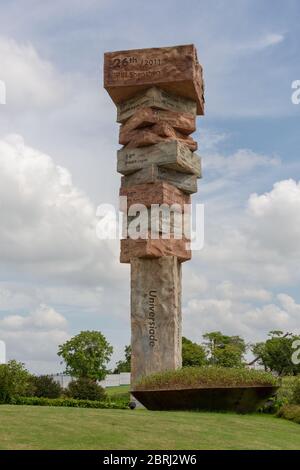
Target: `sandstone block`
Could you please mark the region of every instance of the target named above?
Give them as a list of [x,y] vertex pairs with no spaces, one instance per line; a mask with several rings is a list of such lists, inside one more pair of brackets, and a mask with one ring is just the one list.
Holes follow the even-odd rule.
[[191,259],[191,251],[186,249],[186,246],[189,240],[183,239],[179,240],[174,238],[166,239],[158,238],[160,239],[138,239],[136,240],[129,238],[121,240],[121,246],[120,263],[129,263],[134,258],[158,258],[168,256],[176,256],[181,263],[190,259]]
[[193,153],[182,143],[175,141],[171,141],[169,142],[164,142],[150,146],[132,149],[127,149],[126,147],[118,151],[118,156],[117,171],[122,174],[125,175],[129,174],[153,164],[185,173],[201,176],[201,162],[200,157]]
[[122,134],[119,139],[119,143],[122,145],[126,145],[126,149],[134,148],[143,147],[156,144],[162,142],[167,139],[161,136],[156,133],[152,132],[151,128],[145,128],[131,131]]
[[179,172],[154,165],[151,165],[140,170],[126,176],[122,176],[121,181],[121,187],[126,188],[140,184],[147,183],[154,183],[162,180],[167,182],[175,186],[179,189],[189,194],[196,193],[197,191],[197,178],[195,175],[191,175]]
[[120,187],[120,196],[127,197],[127,209],[134,204],[142,204],[147,207],[151,207],[152,204],[158,204],[160,205],[165,204],[170,206],[174,204],[178,205],[182,207],[186,204],[191,204],[191,198],[190,196],[174,186],[164,181],[160,181],[156,183],[149,183],[141,184],[125,188],[126,187]]
[[184,144],[192,151],[197,150],[198,146],[196,141],[191,137],[183,134],[179,132],[172,128],[169,124],[165,123],[161,123],[152,126],[140,129],[133,130],[128,132],[123,132],[119,137],[119,143],[122,145],[126,145],[127,148],[135,148],[152,145],[165,141],[176,140]]
[[123,135],[133,130],[153,125],[153,124],[166,123],[168,124],[176,130],[184,134],[188,135],[194,132],[196,128],[196,122],[194,116],[186,113],[180,113],[172,111],[160,110],[149,108],[139,108],[120,128],[120,139],[123,139]]
[[121,103],[133,97],[138,93],[154,85],[170,93],[196,101],[198,114],[204,114],[204,86],[202,74],[202,68],[198,61],[196,50],[194,45],[180,45],[182,46],[129,50],[104,53],[104,85],[115,104]]
[[197,106],[195,101],[184,98],[168,93],[163,90],[156,87],[152,87],[142,92],[133,98],[125,101],[117,105],[117,122],[123,123],[134,114],[137,109],[143,107],[154,108],[186,113],[196,116],[197,112]]
[[131,345],[132,349],[131,366],[131,383],[134,389],[134,383],[143,376],[160,371],[176,369],[181,367],[181,345],[182,341],[181,320],[181,265],[174,256],[156,259],[144,259],[134,258],[131,262]]

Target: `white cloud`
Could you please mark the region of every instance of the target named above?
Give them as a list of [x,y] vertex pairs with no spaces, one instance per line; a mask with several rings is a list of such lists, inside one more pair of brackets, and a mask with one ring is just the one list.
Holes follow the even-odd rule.
[[251,236],[256,238],[259,245],[269,250],[275,251],[285,258],[288,263],[290,256],[298,256],[300,252],[300,183],[291,179],[285,180],[275,183],[272,190],[262,195],[254,194],[250,196],[248,204],[249,214],[253,227]]
[[30,43],[25,43],[21,44],[11,39],[0,37],[1,77],[1,79],[5,81],[7,89],[7,105],[18,109],[45,108],[56,106],[60,104],[65,92],[63,79],[50,62],[42,59],[34,48]]
[[299,323],[300,317],[300,305],[296,303],[294,299],[286,294],[277,294],[277,304],[274,303],[265,305],[260,308],[253,308],[246,312],[244,320],[250,327],[260,328],[266,331],[278,329],[287,332],[299,333],[300,331]]
[[241,44],[236,46],[236,50],[242,52],[251,51],[255,52],[256,51],[262,50],[269,47],[279,44],[284,41],[285,37],[285,35],[280,33],[268,33],[264,35],[253,40],[247,41]]
[[271,157],[264,155],[258,154],[249,149],[240,149],[231,155],[227,156],[220,154],[210,154],[204,161],[204,169],[214,173],[222,174],[224,179],[239,175],[248,174],[256,168],[265,167],[276,166],[280,164],[280,159],[277,157]]
[[67,324],[66,320],[61,314],[57,312],[52,308],[46,305],[42,304],[35,310],[26,316],[17,315],[13,315],[5,316],[0,322],[0,329],[12,330],[29,329],[45,329],[46,331],[65,328]]
[[33,372],[46,373],[56,372],[58,368],[57,353],[58,345],[66,341],[69,337],[66,319],[59,312],[47,305],[41,305],[27,315],[9,315],[0,320],[0,338],[5,341],[8,359],[12,358],[25,363]]
[[[124,292],[127,285],[124,281],[128,275],[128,266],[118,264],[119,241],[102,241],[97,238],[95,229],[97,222],[95,207],[84,193],[74,186],[70,173],[64,168],[55,164],[51,157],[26,145],[20,136],[12,135],[0,140],[0,207],[1,213],[0,236],[0,273],[2,280],[0,291],[0,309],[2,316],[0,323],[0,338],[6,341],[8,357],[23,361],[33,370],[40,373],[54,371],[58,368],[57,346],[69,337],[66,321],[61,311],[72,317],[72,330],[74,334],[87,327],[82,325],[81,320],[84,314],[97,318],[97,327],[110,336],[114,321],[121,325],[123,345],[128,342],[128,333],[123,326],[124,318],[127,314],[128,301]],[[25,310],[32,313],[24,315]]]
[[194,139],[199,141],[198,145],[200,153],[204,152],[205,151],[210,151],[215,149],[218,145],[226,140],[229,136],[225,133],[223,133],[217,132],[211,129],[205,128],[200,128],[195,135]]
[[32,305],[32,296],[25,291],[10,288],[5,285],[0,285],[0,311],[7,311],[20,309],[25,308]]
[[216,292],[221,296],[228,299],[241,299],[246,300],[259,301],[263,302],[271,300],[273,295],[270,291],[262,288],[256,287],[251,287],[239,286],[230,281],[224,281],[216,286]]
[[279,294],[276,298],[274,303],[267,303],[259,307],[252,306],[237,299],[219,299],[215,298],[201,299],[194,299],[188,302],[184,310],[185,330],[190,337],[199,341],[203,333],[219,330],[231,335],[238,334],[244,336],[247,340],[256,341],[265,338],[268,332],[275,329],[296,333],[300,332],[299,322],[300,318],[300,305],[296,303],[294,299],[286,294]]
[[73,185],[71,175],[66,169],[56,165],[50,157],[26,145],[20,136],[11,136],[0,140],[0,204],[2,220],[0,227],[0,256],[3,264],[22,267],[40,275],[44,272],[47,276],[64,277],[65,280],[81,282],[89,284],[98,283],[101,278],[108,279],[114,273],[117,277],[117,242],[101,241],[97,239],[95,229],[97,221],[94,207],[85,194]]
[[[222,200],[217,199],[217,204],[213,201],[213,212],[210,211],[211,203],[209,202],[205,212],[209,214],[205,222],[205,245],[202,251],[194,253],[194,258],[203,263],[209,271],[212,267],[218,273],[223,273],[224,277],[219,281],[241,279],[253,288],[256,284],[265,289],[290,283],[292,285],[300,282],[300,270],[297,262],[300,250],[300,218],[300,184],[292,180],[287,180],[275,183],[272,190],[262,195],[253,194],[249,197],[245,210],[242,202],[230,210]],[[219,205],[219,209],[215,208]]]
[[229,334],[240,334],[252,341],[263,338],[270,329],[281,329],[285,331],[299,331],[300,319],[300,305],[292,296],[281,292],[284,286],[290,289],[299,285],[300,280],[299,257],[300,245],[299,220],[300,208],[300,184],[293,180],[283,180],[274,184],[271,190],[263,194],[252,194],[245,205],[230,212],[225,211],[222,203],[216,212],[206,220],[206,237],[204,249],[193,254],[193,259],[189,270],[195,273],[194,280],[201,271],[200,287],[206,282],[206,290],[194,288],[191,296],[184,291],[185,303],[183,316],[186,333],[199,340],[203,332],[213,330],[221,330]]
[[219,330],[227,334],[246,334],[248,331],[243,324],[239,315],[237,315],[236,304],[229,299],[204,298],[206,299],[193,299],[188,302],[183,311],[184,327],[184,331],[187,336],[195,340],[199,341],[202,335],[207,332]]

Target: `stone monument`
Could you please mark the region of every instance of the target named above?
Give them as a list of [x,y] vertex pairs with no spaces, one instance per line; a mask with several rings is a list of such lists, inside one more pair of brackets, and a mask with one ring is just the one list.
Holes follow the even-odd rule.
[[181,237],[174,234],[178,212],[182,216],[184,207],[191,203],[191,195],[197,191],[197,179],[201,177],[201,159],[194,153],[198,145],[190,135],[196,130],[196,115],[204,115],[204,87],[202,72],[194,45],[131,50],[104,53],[104,86],[117,108],[117,121],[120,125],[119,142],[122,146],[117,155],[117,171],[122,174],[120,196],[127,197],[126,214],[130,223],[130,207],[136,204],[143,204],[149,211],[150,220],[153,205],[174,207],[170,221],[171,232],[166,234],[163,223],[160,219],[156,231],[148,230],[145,238],[122,238],[120,262],[131,264],[131,343],[132,349],[131,370],[131,382],[133,390],[136,381],[143,376],[155,372],[179,368],[182,363],[181,343],[182,339],[181,292],[181,263],[191,258],[191,253],[181,225]]

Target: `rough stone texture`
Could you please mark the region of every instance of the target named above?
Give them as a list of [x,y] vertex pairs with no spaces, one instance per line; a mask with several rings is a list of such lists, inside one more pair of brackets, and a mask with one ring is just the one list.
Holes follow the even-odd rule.
[[127,149],[134,148],[142,147],[157,144],[155,143],[168,142],[175,140],[187,146],[191,151],[195,151],[198,147],[197,142],[183,138],[163,137],[159,136],[156,134],[151,133],[151,135],[147,135],[146,137],[139,135],[137,136],[129,142],[126,146]]
[[166,137],[174,137],[180,139],[185,139],[185,142],[194,142],[192,137],[185,134],[183,134],[175,129],[167,122],[162,121],[152,126],[151,131],[161,136]]
[[195,116],[186,113],[154,109],[150,108],[139,108],[120,128],[120,140],[123,140],[123,135],[133,130],[145,127],[164,122],[167,123],[176,130],[184,134],[188,135],[194,132],[196,128],[196,123]]
[[131,383],[134,389],[134,383],[143,376],[159,371],[176,369],[181,367],[181,341],[182,337],[181,324],[181,267],[175,256],[156,259],[142,259],[134,258],[131,262],[131,345],[132,349],[131,366]]
[[193,100],[197,103],[197,114],[204,114],[204,85],[202,75],[202,68],[198,61],[196,50],[194,45],[183,45],[181,46],[130,50],[110,52],[104,54],[104,86],[116,104],[121,103],[133,97],[141,91],[155,85],[167,92]]
[[165,123],[161,123],[152,126],[123,133],[119,138],[119,143],[122,145],[126,145],[127,148],[134,148],[152,145],[165,141],[176,140],[184,144],[192,151],[197,150],[198,146],[196,141],[194,141],[192,137],[183,134],[179,132],[172,128],[169,124]]
[[147,128],[140,129],[131,131],[122,134],[119,139],[119,143],[122,145],[126,145],[126,149],[134,148],[143,147],[156,144],[165,141],[167,139],[153,132],[151,127]]
[[201,161],[199,157],[188,149],[187,146],[177,141],[171,141],[169,142],[164,142],[147,147],[131,149],[124,148],[118,151],[118,158],[117,171],[122,174],[125,175],[129,174],[153,164],[185,173],[201,176]]
[[173,238],[165,239],[160,238],[158,239],[138,239],[136,240],[129,238],[121,240],[121,246],[120,263],[129,263],[134,258],[159,258],[169,256],[176,256],[181,263],[190,259],[191,259],[191,251],[186,248],[188,240],[184,239],[178,240]]
[[151,207],[152,204],[164,204],[171,205],[176,204],[181,207],[185,204],[191,204],[191,197],[174,186],[164,181],[160,181],[156,183],[147,183],[129,187],[128,188],[120,187],[120,196],[124,196],[127,197],[127,209],[134,204],[142,204],[147,207]]
[[135,172],[127,176],[123,176],[121,179],[121,188],[127,188],[138,184],[149,183],[154,183],[163,180],[175,186],[188,194],[192,194],[197,192],[197,177],[194,175],[190,175],[161,167],[154,165],[150,165],[150,166]]
[[136,109],[143,107],[155,108],[187,113],[195,116],[197,113],[197,107],[196,102],[182,97],[170,94],[156,87],[152,87],[147,90],[140,93],[136,96],[117,105],[117,122],[123,123],[135,113]]

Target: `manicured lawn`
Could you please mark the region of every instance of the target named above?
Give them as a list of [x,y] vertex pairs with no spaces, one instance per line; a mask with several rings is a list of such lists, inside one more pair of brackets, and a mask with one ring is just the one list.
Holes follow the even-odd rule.
[[122,386],[117,386],[109,387],[105,388],[105,392],[110,396],[115,394],[119,394],[129,392],[130,388],[130,386],[128,385],[120,385]]
[[108,410],[0,405],[0,449],[300,449],[300,425],[268,415],[243,415],[212,413],[182,412],[151,412],[144,410]]

